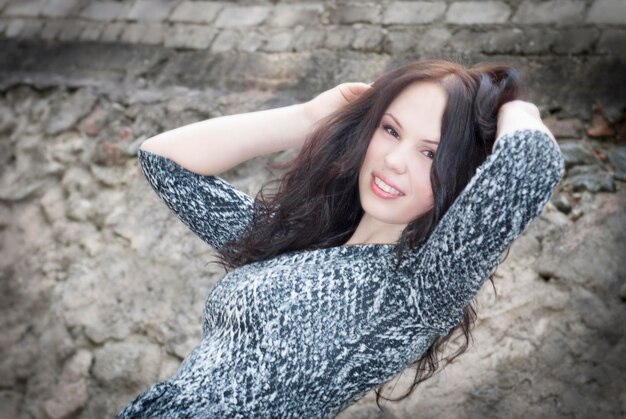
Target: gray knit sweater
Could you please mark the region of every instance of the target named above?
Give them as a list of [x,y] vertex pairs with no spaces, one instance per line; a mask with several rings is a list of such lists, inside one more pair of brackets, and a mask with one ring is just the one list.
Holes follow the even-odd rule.
[[[507,247],[542,210],[565,171],[561,151],[544,132],[526,129],[503,136],[444,216],[426,243],[403,261],[398,271],[393,271],[393,246],[376,244],[344,246],[304,251],[293,251],[234,269],[215,283],[204,306],[203,337],[172,377],[147,389],[119,413],[116,418],[330,418],[416,361],[439,335],[446,335],[461,319],[464,309],[477,293]],[[198,175],[159,155],[139,149],[138,158],[149,182],[168,207],[197,235],[218,251],[227,241],[243,232],[251,218],[254,199],[219,177]]]

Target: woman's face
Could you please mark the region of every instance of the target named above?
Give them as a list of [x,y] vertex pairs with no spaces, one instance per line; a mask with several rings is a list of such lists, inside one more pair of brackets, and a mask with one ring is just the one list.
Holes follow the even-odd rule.
[[410,84],[390,105],[386,111],[369,144],[366,155],[359,174],[359,192],[361,205],[368,216],[383,223],[405,226],[417,217],[431,209],[434,203],[430,179],[430,170],[440,137],[442,118],[447,99],[446,91],[440,85],[426,81]]

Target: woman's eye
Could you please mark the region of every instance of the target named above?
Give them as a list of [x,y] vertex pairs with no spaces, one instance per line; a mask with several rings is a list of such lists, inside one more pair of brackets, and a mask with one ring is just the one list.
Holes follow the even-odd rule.
[[430,153],[430,155],[428,156],[430,159],[434,159],[435,155],[435,153],[429,150],[426,150],[426,153]]
[[393,127],[386,125],[384,125],[383,128],[386,132],[391,133],[394,137],[398,138],[399,136],[395,130],[394,131]]

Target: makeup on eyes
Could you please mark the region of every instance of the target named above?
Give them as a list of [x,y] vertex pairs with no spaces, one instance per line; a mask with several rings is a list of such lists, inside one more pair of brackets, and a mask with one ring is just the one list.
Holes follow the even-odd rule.
[[[383,114],[383,117],[387,117],[392,120],[395,124],[399,126],[400,130],[404,130],[404,129],[400,123],[392,114],[387,112],[388,113]],[[436,146],[438,146],[440,141],[436,141],[431,139],[425,138],[423,138],[419,140],[421,141],[432,144]],[[399,134],[398,130],[397,130],[392,126],[390,124],[392,123],[385,123],[384,121],[380,121],[382,125],[389,125],[392,129],[393,127],[395,132]]]

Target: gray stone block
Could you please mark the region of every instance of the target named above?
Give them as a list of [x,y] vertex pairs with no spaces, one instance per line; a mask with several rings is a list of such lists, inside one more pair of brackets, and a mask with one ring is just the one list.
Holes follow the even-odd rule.
[[169,20],[176,22],[210,23],[214,20],[218,12],[224,8],[222,4],[205,1],[196,2],[188,1],[184,1],[177,6],[170,17]]
[[355,4],[339,5],[335,10],[330,13],[330,21],[333,23],[342,23],[346,24],[355,23],[381,23],[381,8],[380,4],[373,3],[371,4],[362,4],[357,5]]
[[526,23],[530,24],[535,23],[552,23],[565,25],[569,25],[581,22],[584,18],[583,13],[585,8],[585,4],[584,0],[551,0],[543,2],[538,2],[529,0],[525,0],[519,7],[512,20],[514,23]]
[[126,25],[126,26],[120,36],[120,41],[127,43],[139,43],[143,35],[143,28],[141,24],[137,23],[130,23]]
[[11,0],[0,0],[0,13],[5,7],[6,6],[7,6]]
[[277,5],[273,7],[269,16],[265,23],[270,26],[279,27],[294,27],[298,25],[308,26],[319,25],[321,16],[324,10],[324,4],[307,4],[305,5]]
[[501,1],[471,1],[467,2],[458,2],[451,4],[446,14],[446,20],[448,23],[461,24],[485,24],[502,23],[507,21],[511,13],[510,7],[505,3]]
[[23,39],[27,39],[36,38],[40,32],[44,25],[44,21],[32,20],[27,20],[23,26],[20,31],[19,37]]
[[293,47],[295,51],[308,51],[315,50],[321,48],[324,44],[325,37],[325,33],[322,29],[314,28],[307,28],[295,36],[294,40]]
[[114,42],[118,41],[126,25],[125,23],[115,22],[116,23],[111,23],[106,26],[102,33],[100,40],[103,42]]
[[165,34],[169,26],[165,24],[159,23],[149,23],[144,25],[144,31],[141,42],[145,44],[155,45],[159,45],[163,43]]
[[213,52],[223,52],[236,50],[242,38],[241,34],[237,30],[224,29],[217,35],[212,44],[210,50]]
[[127,20],[135,20],[142,21],[159,22],[165,20],[169,16],[176,4],[176,3],[169,0],[136,0],[126,15]]
[[400,53],[408,51],[412,51],[415,47],[418,39],[415,34],[410,31],[404,30],[393,30],[386,34],[383,46],[384,51],[390,53]]
[[451,32],[447,29],[443,27],[431,27],[418,37],[418,51],[423,52],[437,52],[445,49],[448,45],[448,43],[452,36]]
[[456,51],[461,51],[467,53],[510,54],[544,54],[549,52],[555,37],[554,31],[545,29],[535,28],[527,28],[524,30],[517,28],[512,28],[504,30],[493,30],[481,31],[463,30],[456,32],[450,40],[450,45]]
[[625,57],[626,55],[626,49],[625,45],[626,35],[626,29],[618,29],[607,28],[603,32],[596,46],[596,52],[603,54],[613,55]]
[[215,27],[232,27],[255,26],[263,23],[268,16],[271,8],[267,6],[230,6],[232,7],[227,7],[220,12],[215,22]]
[[122,3],[110,1],[105,1],[101,2],[88,3],[86,7],[80,12],[80,17],[86,19],[100,21],[112,21],[121,17],[126,7],[126,5]]
[[339,50],[348,48],[351,44],[354,37],[354,31],[350,28],[338,26],[330,26],[326,28],[326,35],[325,39],[324,44],[328,49],[335,50]]
[[371,52],[380,52],[382,43],[384,36],[383,30],[379,27],[365,27],[365,28],[356,29],[353,41],[350,46],[356,50]]
[[553,51],[558,54],[587,54],[593,52],[593,47],[600,34],[598,29],[592,28],[568,28],[557,33],[553,46]]
[[216,35],[216,30],[213,28],[205,26],[192,24],[177,24],[172,27],[168,28],[166,36],[163,38],[165,47],[199,49],[205,49],[209,47]]
[[420,24],[433,22],[440,18],[446,10],[446,3],[442,1],[432,2],[416,1],[418,2],[398,1],[389,4],[384,11],[382,19],[382,24]]
[[7,5],[3,13],[6,16],[16,16],[33,17],[37,17],[40,13],[45,3],[44,1],[38,0],[21,0],[17,1],[14,1]]
[[62,31],[63,27],[67,24],[65,21],[53,20],[55,21],[48,21],[45,25],[40,33],[39,38],[46,40],[53,40],[57,38],[58,34]]
[[10,21],[9,21],[5,30],[5,37],[10,38],[17,38],[25,24],[25,20],[21,19],[14,19]]
[[79,40],[81,32],[85,29],[87,23],[78,21],[71,21],[63,27],[59,34],[58,33],[57,39],[63,41],[70,41]]
[[103,32],[107,26],[107,24],[102,22],[91,22],[85,25],[85,29],[79,34],[79,39],[83,41],[95,41],[99,40]]
[[586,21],[588,23],[621,24],[626,25],[626,1],[622,0],[596,0],[592,5],[589,11]]
[[78,8],[81,3],[81,0],[48,0],[45,4],[41,12],[41,16],[54,17],[65,17],[69,16]]
[[266,41],[265,37],[262,34],[255,31],[248,31],[243,33],[243,38],[239,44],[239,50],[247,52],[254,52],[260,49]]
[[291,48],[293,40],[293,35],[290,30],[289,32],[282,32],[273,34],[268,37],[267,41],[258,49],[264,52],[284,52],[291,51]]

